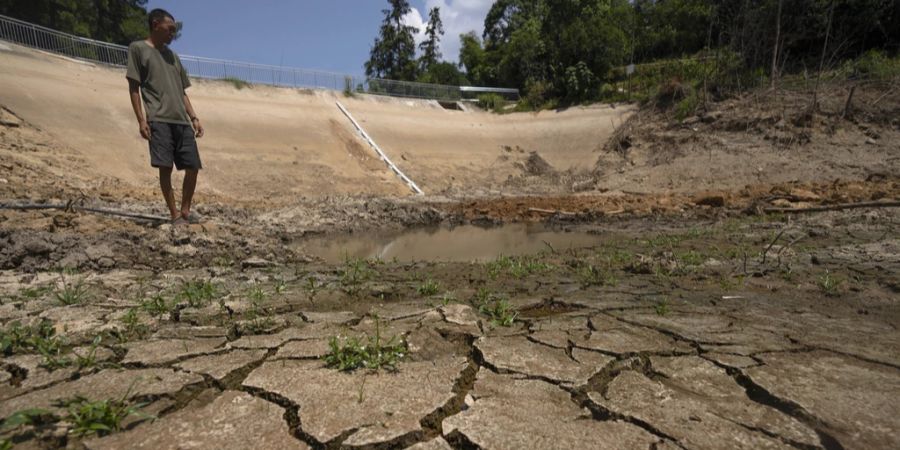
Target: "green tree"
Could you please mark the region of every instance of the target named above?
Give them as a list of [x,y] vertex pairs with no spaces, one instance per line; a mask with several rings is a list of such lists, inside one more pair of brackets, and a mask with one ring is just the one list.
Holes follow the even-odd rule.
[[417,29],[404,23],[403,19],[411,10],[408,0],[388,0],[391,9],[382,10],[385,16],[381,26],[379,35],[376,39],[370,53],[370,58],[365,64],[366,75],[370,77],[397,80],[411,81],[416,79],[415,46],[414,35]]
[[429,21],[425,33],[426,39],[418,46],[422,54],[420,58],[420,70],[427,73],[442,57],[439,48],[441,38],[444,34],[443,24],[441,19],[439,7],[434,7],[429,12]]
[[147,36],[147,13],[146,8],[147,0],[0,0],[0,14],[1,14],[80,36],[124,45]]
[[429,67],[428,71],[421,73],[417,81],[427,83],[457,86],[469,85],[470,83],[466,75],[459,70],[456,64],[446,62],[437,62]]
[[495,78],[495,73],[494,66],[487,65],[486,53],[479,37],[474,31],[460,35],[460,41],[459,66],[465,70],[466,76],[472,84],[483,86],[492,84]]

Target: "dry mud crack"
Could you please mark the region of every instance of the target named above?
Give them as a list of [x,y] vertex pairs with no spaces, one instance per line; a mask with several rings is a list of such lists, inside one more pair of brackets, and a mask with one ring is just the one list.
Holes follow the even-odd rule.
[[[336,266],[324,264],[168,269],[158,274],[126,270],[77,274],[4,272],[0,275],[2,331],[8,342],[0,368],[0,418],[33,408],[46,408],[59,420],[4,428],[0,438],[35,448],[246,448],[249,442],[262,448],[486,448],[720,449],[725,448],[848,449],[896,448],[900,443],[898,419],[900,308],[891,289],[900,262],[889,252],[898,233],[896,213],[867,218],[865,234],[857,230],[860,212],[831,215],[830,233],[819,233],[819,219],[788,225],[807,236],[807,246],[792,253],[789,261],[763,263],[762,254],[785,225],[748,218],[707,230],[612,234],[607,244],[574,252],[547,251],[522,262],[521,274],[505,259],[480,263],[414,263],[367,261]],[[62,403],[75,397],[141,403],[157,419],[126,418],[122,431],[104,436],[75,436]],[[331,337],[405,341],[407,350],[395,369],[340,371],[327,367],[323,357],[332,352]],[[59,305],[66,286],[81,281],[84,298],[72,306]],[[745,276],[743,252],[755,249],[754,264],[782,264]],[[885,268],[857,278],[849,267],[863,267],[870,260]],[[864,235],[874,242],[863,251],[846,251]],[[425,279],[440,287],[436,293],[424,293]]]

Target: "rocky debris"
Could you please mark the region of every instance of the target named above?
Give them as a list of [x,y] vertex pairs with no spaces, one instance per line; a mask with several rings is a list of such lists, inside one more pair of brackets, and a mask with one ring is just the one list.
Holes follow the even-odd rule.
[[177,339],[141,341],[133,343],[127,345],[127,352],[122,362],[124,364],[138,364],[150,366],[173,362],[188,356],[192,356],[222,351],[221,346],[226,343],[226,338],[203,338],[201,339]]
[[585,384],[591,376],[598,372],[607,364],[614,358],[594,352],[585,352],[581,354],[583,362],[573,359],[563,350],[550,347],[530,341],[524,337],[482,337],[475,342],[475,346],[486,363],[499,370],[512,372],[576,386]]
[[203,374],[209,376],[218,381],[221,381],[231,373],[237,370],[262,360],[266,355],[266,351],[262,350],[235,350],[222,354],[210,355],[193,358],[174,365],[175,367],[189,372]]
[[776,353],[759,355],[763,365],[745,370],[752,381],[776,397],[796,405],[826,424],[829,431],[847,449],[900,448],[900,428],[897,421],[900,416],[900,405],[897,401],[897,394],[900,390],[900,371],[895,369],[824,351],[815,351],[807,353]]
[[3,401],[0,405],[0,417],[7,417],[14,412],[28,408],[51,408],[56,401],[81,396],[92,400],[109,399],[120,399],[128,394],[130,398],[171,394],[179,391],[188,385],[204,381],[199,375],[175,371],[171,369],[148,369],[134,370],[108,369],[76,380],[56,384],[48,388],[35,391]]
[[307,445],[293,437],[284,418],[284,409],[277,405],[239,391],[225,391],[210,404],[200,407],[189,407],[129,431],[86,442],[84,446],[91,450],[140,449],[158,449],[167,448],[190,449],[228,449],[241,450],[250,448],[269,449],[309,449]]
[[594,421],[590,412],[575,405],[571,400],[571,395],[553,384],[538,380],[525,380],[506,375],[500,375],[481,369],[475,382],[472,404],[461,412],[445,419],[442,424],[444,436],[451,441],[455,435],[461,435],[478,448],[515,449],[581,448],[600,449],[617,449],[648,448],[662,440],[635,426],[619,421]]
[[445,405],[454,397],[453,388],[456,381],[467,366],[465,358],[449,358],[435,361],[402,363],[396,373],[368,373],[361,371],[345,373],[326,368],[319,362],[286,360],[265,363],[250,374],[243,384],[247,388],[278,395],[299,406],[300,421],[304,432],[320,443],[328,443],[345,436],[342,445],[357,446],[389,442],[407,435],[422,433],[422,419]]

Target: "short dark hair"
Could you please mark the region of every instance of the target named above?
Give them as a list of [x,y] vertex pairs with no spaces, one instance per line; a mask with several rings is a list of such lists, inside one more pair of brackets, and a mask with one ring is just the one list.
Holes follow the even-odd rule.
[[148,15],[148,25],[150,30],[152,31],[154,22],[162,21],[167,17],[175,21],[174,16],[165,10],[157,8],[152,10]]

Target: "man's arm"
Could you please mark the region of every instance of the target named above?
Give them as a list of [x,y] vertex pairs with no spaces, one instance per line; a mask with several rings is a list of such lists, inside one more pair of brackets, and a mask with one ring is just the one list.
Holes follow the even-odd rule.
[[148,141],[150,138],[150,128],[143,114],[142,107],[142,102],[140,94],[140,83],[130,78],[128,79],[129,85],[129,90],[132,107],[139,125],[139,130],[142,137]]
[[204,129],[193,108],[187,93],[184,93],[183,99],[186,110],[190,118],[191,122],[196,134],[194,135],[198,138],[203,137],[204,133]]

